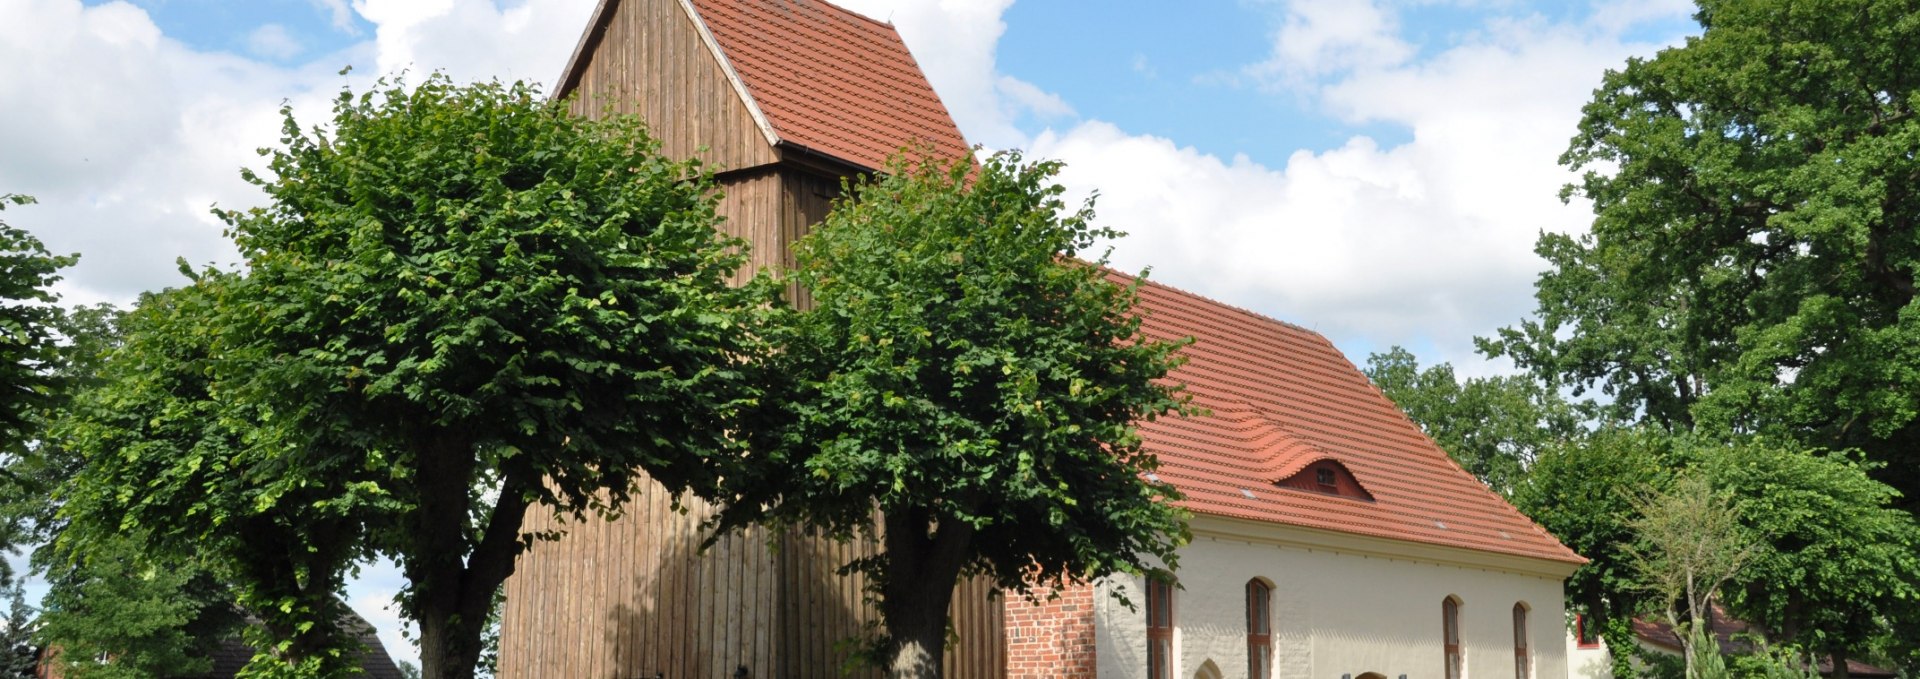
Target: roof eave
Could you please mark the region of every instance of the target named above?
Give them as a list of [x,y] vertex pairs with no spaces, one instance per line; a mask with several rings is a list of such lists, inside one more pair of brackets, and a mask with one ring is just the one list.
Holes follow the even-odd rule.
[[550,98],[556,99],[563,98],[574,90],[583,74],[587,57],[603,38],[609,21],[617,10],[620,0],[599,0],[588,22],[586,30],[582,34],[562,71],[555,87],[550,94]]
[[692,21],[703,42],[721,69],[747,109],[750,115],[770,146],[778,145],[781,139],[749,90],[730,60],[725,54],[717,40],[690,0],[679,0],[680,5],[688,18]]
[[1207,534],[1244,541],[1296,545],[1347,553],[1417,560],[1431,563],[1501,571],[1560,580],[1564,580],[1585,563],[1585,559],[1569,551],[1564,558],[1552,558],[1377,536],[1196,511],[1189,527],[1195,535]]

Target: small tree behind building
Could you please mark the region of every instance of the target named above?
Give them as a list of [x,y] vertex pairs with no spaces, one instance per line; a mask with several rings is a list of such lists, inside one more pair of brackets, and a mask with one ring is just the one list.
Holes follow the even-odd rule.
[[[1622,546],[1644,589],[1649,592],[1682,643],[1688,679],[1700,678],[1699,654],[1719,652],[1711,631],[1711,607],[1718,590],[1755,557],[1759,543],[1741,523],[1731,500],[1716,492],[1709,481],[1697,475],[1682,475],[1663,492],[1643,496],[1635,502],[1639,515],[1632,523],[1639,541]],[[1701,643],[1716,645],[1708,649],[1695,648]]]

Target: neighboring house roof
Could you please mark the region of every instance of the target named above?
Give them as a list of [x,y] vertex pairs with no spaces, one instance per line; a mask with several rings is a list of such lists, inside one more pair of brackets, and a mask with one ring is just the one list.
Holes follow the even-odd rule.
[[[1730,615],[1722,604],[1715,602],[1709,617],[1710,627],[1723,654],[1732,655],[1752,653],[1755,647],[1743,636],[1755,631],[1753,626]],[[1677,654],[1684,648],[1673,627],[1665,623],[1637,617],[1633,622],[1634,633],[1643,644]],[[1847,663],[1849,675],[1855,677],[1896,677],[1896,672],[1850,659]],[[1830,657],[1818,658],[1818,671],[1825,676],[1832,673],[1833,663]]]
[[[355,633],[366,648],[366,652],[361,658],[362,677],[369,679],[399,679],[403,676],[379,639],[376,629],[358,613],[348,610],[341,622]],[[212,668],[205,674],[190,679],[232,679],[252,658],[255,652],[252,647],[236,639],[231,639],[222,642],[212,653]]]
[[[361,659],[362,673],[354,676],[370,679],[402,679],[403,675],[382,644],[374,627],[356,612],[349,610],[343,615],[342,623],[355,633],[367,650]],[[255,653],[254,649],[237,638],[228,638],[220,641],[209,654],[211,665],[206,673],[176,679],[232,679],[250,662]],[[62,652],[57,646],[41,650],[35,676],[56,679],[64,676],[63,665],[57,660]]]
[[[941,157],[966,157],[969,147],[894,27],[821,0],[652,0],[680,2],[708,39],[708,44],[772,143],[819,153],[862,168],[882,169],[886,159],[904,143],[926,143]],[[580,71],[623,0],[602,0],[562,78],[558,94],[564,95],[577,85]]]
[[[1160,461],[1159,477],[1181,489],[1184,506],[1195,512],[1573,563],[1585,561],[1460,467],[1396,407],[1328,339],[1311,331],[1153,282],[1140,290],[1145,333],[1160,340],[1191,336],[1197,341],[1183,352],[1189,359],[1169,379],[1186,384],[1195,404],[1212,412],[1198,417],[1163,417],[1140,426],[1145,445]],[[1277,485],[1309,464],[1329,457],[1342,465],[1373,499],[1368,500]]]

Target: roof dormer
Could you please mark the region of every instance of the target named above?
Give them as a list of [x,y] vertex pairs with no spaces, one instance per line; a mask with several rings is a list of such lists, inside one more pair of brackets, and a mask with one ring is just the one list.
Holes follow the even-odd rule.
[[1319,493],[1371,502],[1374,498],[1344,464],[1331,457],[1323,456],[1305,463],[1298,470],[1276,481],[1276,486]]

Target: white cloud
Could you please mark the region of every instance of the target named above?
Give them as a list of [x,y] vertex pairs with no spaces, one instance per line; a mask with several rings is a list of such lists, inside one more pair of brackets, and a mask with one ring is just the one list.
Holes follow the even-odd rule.
[[592,0],[525,0],[516,4],[488,0],[353,0],[354,10],[374,25],[378,72],[443,70],[457,81],[497,78],[503,81],[524,80],[551,86],[562,70],[594,7]]
[[[197,51],[163,35],[143,9],[122,1],[86,7],[77,0],[17,0],[0,6],[0,99],[21,104],[0,109],[0,191],[37,195],[41,204],[9,212],[9,222],[34,231],[56,252],[82,252],[82,260],[59,289],[73,302],[130,301],[139,292],[177,284],[176,256],[195,263],[232,262],[236,255],[209,207],[244,208],[260,202],[260,192],[240,180],[238,169],[265,165],[253,150],[278,140],[280,104],[291,103],[305,125],[324,121],[330,96],[349,83],[363,89],[377,73],[410,66],[416,73],[444,67],[457,78],[550,79],[558,75],[591,10],[593,0],[527,0],[504,9],[489,0],[446,0],[438,3],[363,0],[355,5],[377,27],[377,39],[337,53],[315,56],[304,67],[284,68],[224,53]],[[286,48],[272,32],[254,34],[255,51],[269,54]],[[351,79],[335,74],[346,63],[361,66]]]
[[277,107],[282,100],[302,101],[320,79],[315,71],[277,68],[227,54],[195,52],[164,36],[140,8],[119,2],[85,8],[76,0],[33,0],[0,5],[0,99],[25,104],[0,108],[0,184],[7,191],[37,195],[41,204],[19,210],[9,221],[34,231],[56,252],[82,252],[83,258],[60,288],[74,301],[129,301],[135,293],[180,281],[172,260],[179,255],[197,262],[232,260],[233,250],[208,212],[209,205],[241,207],[257,202],[258,193],[238,179],[239,167],[258,163],[251,150],[277,138]]
[[315,7],[326,13],[329,18],[331,27],[338,31],[351,35],[358,35],[359,31],[354,22],[354,16],[347,0],[309,0]]
[[1075,115],[1075,110],[1055,93],[1047,92],[1032,84],[1009,76],[1001,75],[996,84],[998,94],[1012,106],[1003,106],[1003,112],[1010,117],[1018,115],[1020,111],[1028,111],[1039,117],[1048,118],[1069,117]]
[[1388,148],[1363,135],[1327,151],[1298,150],[1279,167],[1211,156],[1162,138],[1134,135],[1098,120],[1039,136],[1034,154],[1067,161],[1063,182],[1078,191],[1100,190],[1100,218],[1133,234],[1117,245],[1115,261],[1123,270],[1154,266],[1156,279],[1321,330],[1345,346],[1378,349],[1393,344],[1433,346],[1439,356],[1474,371],[1487,369],[1472,351],[1470,338],[1515,321],[1532,310],[1532,282],[1543,264],[1530,250],[1539,231],[1581,231],[1591,219],[1585,203],[1561,204],[1556,192],[1573,177],[1556,164],[1577,124],[1579,112],[1604,70],[1659,46],[1623,43],[1610,32],[1531,21],[1494,21],[1473,38],[1423,61],[1372,64],[1310,91],[1332,115],[1352,123],[1387,123],[1411,130],[1411,141]]
[[265,24],[247,34],[248,51],[257,56],[279,60],[285,60],[297,55],[302,51],[303,47],[281,24]]
[[1286,16],[1281,26],[1274,34],[1271,56],[1265,61],[1248,67],[1245,72],[1260,83],[1276,87],[1295,87],[1321,76],[1355,70],[1367,70],[1398,65],[1411,57],[1415,49],[1399,36],[1396,17],[1371,0],[1291,0],[1287,5]]
[[1590,23],[1603,30],[1617,32],[1649,20],[1662,20],[1689,16],[1697,9],[1692,0],[1614,0],[1610,2],[1598,3]]

